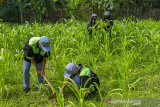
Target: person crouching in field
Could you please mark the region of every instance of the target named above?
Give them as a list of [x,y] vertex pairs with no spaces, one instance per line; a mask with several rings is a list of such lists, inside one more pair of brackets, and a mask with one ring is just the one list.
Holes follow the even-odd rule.
[[[87,26],[87,29],[89,33],[89,35],[92,39],[92,28],[94,25],[96,30],[97,28],[96,22],[97,16],[96,14],[92,14],[92,15]],[[95,25],[96,25],[96,26],[95,27]]]
[[112,25],[113,27],[113,23],[110,19],[110,12],[109,11],[105,11],[104,18],[103,16],[102,20],[105,24],[105,30],[109,29]]
[[48,59],[50,55],[51,48],[50,45],[50,41],[48,37],[44,36],[40,37],[33,37],[29,38],[29,39],[26,43],[23,49],[24,53],[23,68],[24,66],[23,82],[24,92],[27,93],[30,89],[29,83],[30,73],[29,74],[31,63],[34,64],[35,68],[36,68],[39,84],[43,84],[43,77],[41,76],[45,76],[45,72],[44,72],[46,61],[46,59]]
[[[97,89],[95,85],[96,82],[98,85],[99,86],[100,85],[98,76],[91,70],[88,68],[84,66],[81,65],[83,64],[79,64],[77,67],[74,63],[70,63],[66,65],[65,70],[66,70],[63,75],[64,77],[65,78],[70,77],[76,84],[79,90],[82,91],[84,90],[85,91],[85,95],[87,96],[93,94],[97,91]],[[62,91],[67,85],[66,83],[64,86],[63,84]],[[69,79],[65,80],[70,82],[70,80]],[[73,88],[75,91],[74,87]],[[89,78],[89,82],[88,80]]]

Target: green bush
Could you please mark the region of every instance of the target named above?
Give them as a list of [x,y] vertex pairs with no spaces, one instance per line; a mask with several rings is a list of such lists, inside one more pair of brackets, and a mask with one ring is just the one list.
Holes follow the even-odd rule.
[[0,12],[0,19],[3,19],[5,21],[17,22],[20,21],[20,16],[19,18],[20,14],[19,16],[19,10],[17,8],[13,7],[5,7],[1,9]]

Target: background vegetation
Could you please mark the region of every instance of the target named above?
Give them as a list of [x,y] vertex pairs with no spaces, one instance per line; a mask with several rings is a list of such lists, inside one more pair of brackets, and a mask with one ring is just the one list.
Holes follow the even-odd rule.
[[[145,20],[132,17],[126,18],[124,17],[132,16],[139,17],[139,15],[144,16],[150,11],[159,9],[160,5],[160,0],[0,0],[0,50],[1,48],[0,57],[0,106],[4,107],[9,106],[62,106],[76,106],[86,107],[97,106],[99,107],[106,106],[106,100],[112,98],[130,99],[131,98],[152,98],[149,101],[143,102],[144,106],[153,106],[153,99],[158,99],[160,95],[159,85],[160,79],[159,69],[160,61],[160,38],[159,40],[160,32],[160,22],[150,19]],[[51,88],[46,83],[42,86],[42,90],[36,85],[37,81],[37,75],[34,67],[32,65],[30,72],[31,75],[30,82],[31,91],[26,95],[23,91],[23,48],[28,38],[33,36],[46,36],[50,37],[52,50],[50,60],[47,61],[46,70],[46,77],[52,84],[57,96],[56,96],[52,96]],[[64,83],[63,73],[65,69],[65,65],[70,62],[78,64],[81,63],[90,68],[99,76],[101,85],[98,89],[98,92],[88,100],[84,99],[84,93],[82,96],[79,92],[75,93],[69,88],[64,90],[63,95],[61,88]],[[111,30],[103,30],[104,23],[98,18],[98,27],[101,29],[97,31],[93,30],[93,39],[89,38],[87,29],[87,24],[86,20],[88,21],[92,13],[97,13],[100,19],[103,15],[105,10],[105,5],[108,3],[115,8],[111,12],[111,18],[114,19],[114,25]],[[154,18],[158,20],[158,14],[151,14]],[[130,106],[130,104],[125,104],[122,106]],[[62,96],[58,96],[58,92],[60,92]]]
[[[35,23],[15,24],[0,23],[0,48],[3,48],[4,50],[3,54],[4,58],[0,60],[0,104],[2,106],[85,106],[97,106],[101,107],[106,105],[105,99],[117,97],[124,98],[132,98],[130,97],[139,98],[144,97],[157,98],[157,100],[160,95],[159,86],[160,71],[159,73],[160,55],[160,38],[159,40],[160,32],[160,22],[155,21],[150,19],[148,20],[143,20],[128,18],[118,19],[114,21],[114,25],[111,31],[111,34],[103,29],[102,30],[103,23],[100,22],[98,28],[102,28],[96,32],[92,39],[89,38],[87,30],[87,23],[73,19],[68,20],[62,23],[51,24],[49,23],[45,24]],[[51,53],[51,59],[47,61],[46,72],[46,76],[53,86],[55,91],[58,92],[59,88],[63,85],[64,80],[63,75],[65,69],[65,65],[70,62],[76,63],[77,64],[81,63],[90,68],[100,77],[100,81],[101,85],[99,88],[99,92],[94,96],[88,100],[84,100],[82,96],[76,96],[74,92],[69,88],[65,89],[61,97],[53,98],[49,97],[52,93],[49,87],[46,82],[42,90],[36,85],[37,79],[35,70],[33,66],[30,71],[31,75],[30,82],[31,90],[28,94],[24,94],[22,85],[23,77],[23,53],[22,49],[27,39],[32,36],[44,36],[42,35],[48,36],[51,41],[52,52]],[[129,104],[125,105],[129,107]],[[143,103],[148,104],[148,102]]]
[[[0,0],[0,19],[3,19],[3,21],[16,22],[22,23],[26,21],[33,22],[55,22],[62,18],[70,19],[73,15],[76,19],[81,20],[88,20],[93,12],[94,13],[98,14],[101,18],[103,15],[105,10],[105,5],[109,3],[110,5],[114,7],[114,10],[112,10],[112,18],[122,17],[135,16],[140,18],[145,16],[150,11],[148,10],[157,9],[160,7],[160,1],[158,0]],[[156,17],[160,14],[154,14],[147,17],[152,17],[156,19],[158,19]]]

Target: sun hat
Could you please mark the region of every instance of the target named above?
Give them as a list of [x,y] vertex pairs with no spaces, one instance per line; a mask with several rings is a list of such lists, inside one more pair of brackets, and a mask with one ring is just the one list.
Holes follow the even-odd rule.
[[47,52],[51,51],[50,42],[49,38],[45,36],[42,36],[39,41],[43,50],[43,51]]
[[105,14],[103,15],[110,15],[110,12],[109,11],[105,11]]
[[65,77],[70,77],[74,71],[78,69],[76,65],[74,63],[70,63],[66,65],[64,74],[62,75]]
[[97,14],[92,14],[91,18],[92,17],[97,17]]

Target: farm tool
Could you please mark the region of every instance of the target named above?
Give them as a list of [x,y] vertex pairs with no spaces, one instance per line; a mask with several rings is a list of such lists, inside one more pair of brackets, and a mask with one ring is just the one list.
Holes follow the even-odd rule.
[[55,93],[53,89],[52,86],[45,76],[43,74],[43,77],[49,85],[53,93],[54,96]]

